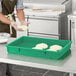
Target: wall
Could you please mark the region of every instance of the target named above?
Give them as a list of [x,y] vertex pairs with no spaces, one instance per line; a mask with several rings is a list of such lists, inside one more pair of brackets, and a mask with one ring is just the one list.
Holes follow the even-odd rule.
[[76,0],[72,0],[72,4],[73,10],[76,10]]

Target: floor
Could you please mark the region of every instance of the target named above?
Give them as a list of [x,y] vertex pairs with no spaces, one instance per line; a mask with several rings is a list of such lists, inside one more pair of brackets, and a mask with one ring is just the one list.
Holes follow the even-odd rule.
[[[7,74],[8,72],[9,76],[69,76],[69,73],[58,71],[53,70],[49,70],[37,68],[30,67],[24,66],[15,65],[9,64],[3,64],[1,65],[0,63],[0,76],[2,76],[1,73],[4,73],[5,69],[6,71],[5,67],[9,68],[7,70]],[[1,72],[1,68],[2,70],[4,68],[3,72]],[[75,76],[76,76],[76,74],[74,75]],[[3,67],[3,68],[2,69],[2,67]]]
[[11,64],[8,65],[11,76],[69,76],[69,73],[62,72],[58,71],[49,70],[36,68],[28,67],[21,66],[15,65],[9,65]]

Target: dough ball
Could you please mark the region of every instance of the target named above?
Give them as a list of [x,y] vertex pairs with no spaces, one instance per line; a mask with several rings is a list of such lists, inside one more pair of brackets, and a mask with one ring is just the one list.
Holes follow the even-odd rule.
[[0,38],[0,43],[4,43],[8,41],[8,39],[6,38],[4,39]]
[[24,31],[27,30],[27,26],[25,25],[19,25],[18,28],[20,28]]
[[59,50],[53,49],[48,49],[49,51],[53,51],[57,52]]
[[54,45],[50,46],[50,49],[48,50],[57,51],[62,49],[62,46],[58,45]]
[[31,49],[43,49],[40,47],[34,47]]
[[45,49],[48,48],[48,45],[44,43],[39,43],[41,44],[37,44],[36,47],[39,48]]

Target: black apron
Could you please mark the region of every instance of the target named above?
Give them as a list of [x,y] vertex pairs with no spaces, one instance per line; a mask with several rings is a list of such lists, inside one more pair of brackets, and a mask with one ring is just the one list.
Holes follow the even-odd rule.
[[[2,14],[5,15],[12,14],[14,12],[14,8],[17,2],[17,0],[2,0],[1,5],[2,3]],[[10,33],[10,25],[4,23],[0,21],[0,32],[3,32]],[[11,34],[12,37],[16,37],[16,31],[12,26],[12,36]],[[15,16],[13,14],[12,16],[15,21]]]

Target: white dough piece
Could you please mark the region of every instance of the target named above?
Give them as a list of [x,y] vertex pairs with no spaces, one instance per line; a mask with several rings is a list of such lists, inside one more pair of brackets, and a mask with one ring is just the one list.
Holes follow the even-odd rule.
[[24,31],[28,30],[27,29],[27,26],[25,25],[19,25],[18,28],[20,28]]
[[43,49],[40,47],[34,47],[31,49]]
[[62,46],[58,45],[53,45],[49,47],[51,48],[47,49],[53,51],[58,51],[62,49]]
[[9,38],[10,38],[10,34],[8,33],[0,33],[0,43],[4,43],[8,42]]
[[6,38],[4,39],[0,38],[0,43],[4,43],[8,41],[8,39]]
[[53,49],[48,49],[49,51],[53,51],[57,52],[59,50]]
[[36,48],[40,48],[44,49],[48,48],[48,45],[44,43],[39,43],[41,44],[37,44],[36,47]]

